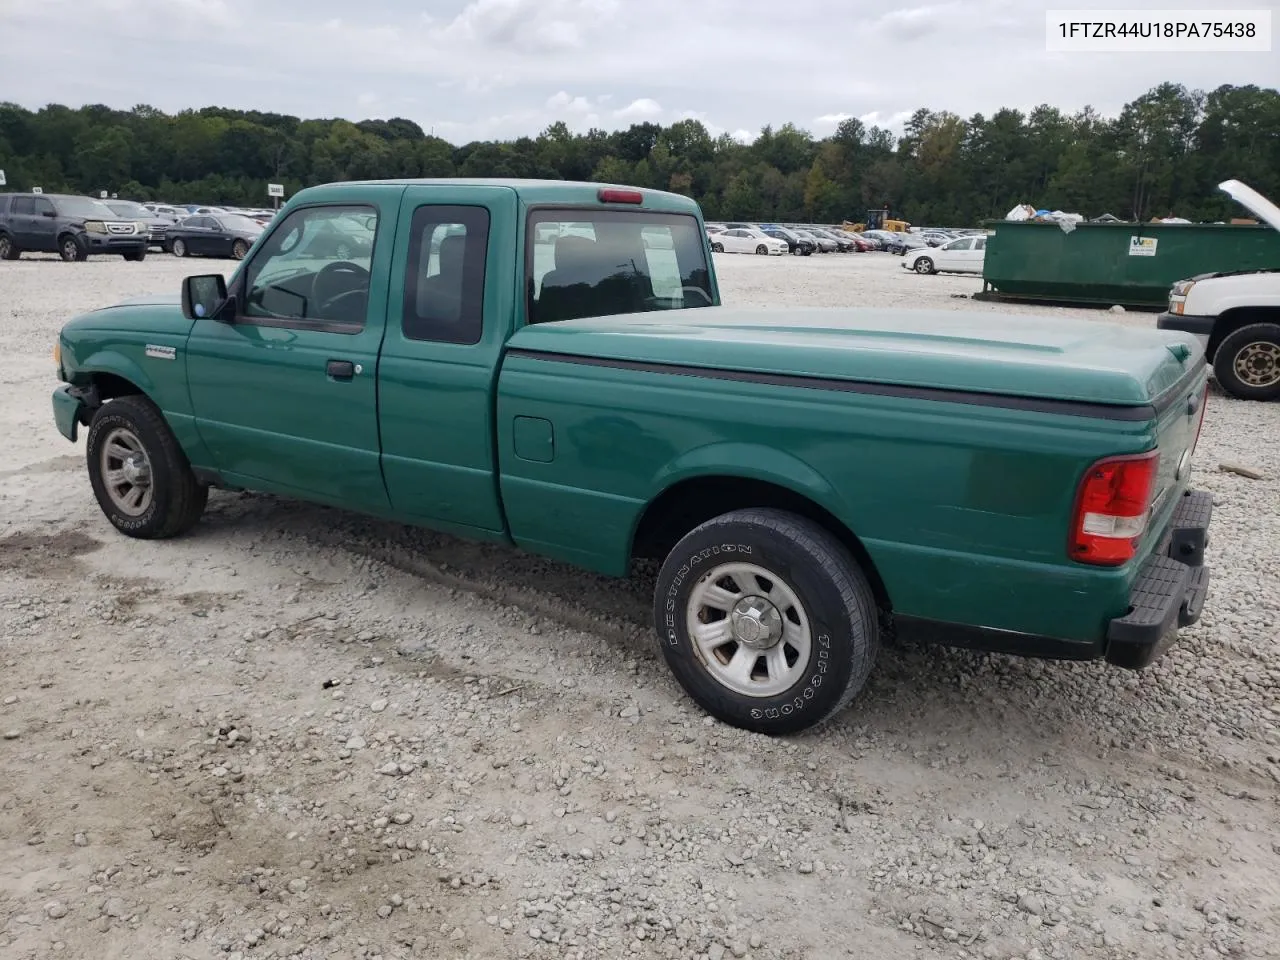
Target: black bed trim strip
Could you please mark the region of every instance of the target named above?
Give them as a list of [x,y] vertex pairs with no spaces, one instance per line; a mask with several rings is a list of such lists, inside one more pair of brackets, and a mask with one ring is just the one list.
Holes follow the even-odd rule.
[[1150,403],[1124,406],[1083,401],[1036,398],[925,386],[910,386],[801,375],[766,373],[585,356],[519,348],[507,350],[508,356],[670,375],[679,375],[739,382],[837,391],[878,396],[931,400],[1118,421],[1137,422],[1155,419],[1158,409]]

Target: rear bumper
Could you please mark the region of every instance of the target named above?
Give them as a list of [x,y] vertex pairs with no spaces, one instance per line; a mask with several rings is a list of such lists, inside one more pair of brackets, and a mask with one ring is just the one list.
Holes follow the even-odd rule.
[[1162,655],[1172,643],[1179,628],[1194,624],[1200,617],[1209,587],[1210,572],[1204,561],[1212,510],[1212,496],[1206,491],[1186,491],[1176,509],[1161,542],[1144,563],[1130,591],[1129,611],[1122,617],[1111,620],[1107,628],[1105,657],[1110,664],[1130,669],[1142,669]]

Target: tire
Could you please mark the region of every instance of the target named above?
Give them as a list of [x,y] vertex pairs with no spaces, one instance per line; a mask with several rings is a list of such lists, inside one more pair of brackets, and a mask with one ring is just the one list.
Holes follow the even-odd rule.
[[58,239],[59,253],[63,262],[82,262],[88,259],[88,250],[76,237],[67,233]]
[[718,243],[713,243],[711,246],[713,253],[723,253],[724,249],[723,245]]
[[7,234],[0,234],[0,260],[6,260],[10,261],[19,259],[21,255],[22,251],[12,240]]
[[145,248],[139,251],[131,252],[122,254],[123,260],[130,262],[140,262],[146,259],[147,251]]
[[179,257],[183,257],[187,256],[188,252],[187,246],[184,240],[179,238],[173,240],[171,246],[171,251],[174,256]]
[[[879,646],[878,610],[870,584],[851,553],[823,527],[798,515],[769,507],[732,511],[697,526],[674,547],[662,565],[655,590],[654,617],[665,660],[682,687],[707,713],[734,727],[770,735],[790,734],[812,727],[842,710],[862,688],[873,666]],[[749,638],[726,626],[723,637],[704,655],[689,633],[691,623],[730,622],[729,610],[756,594],[755,609],[740,609],[742,630],[767,631],[754,650],[744,645]],[[745,652],[746,661],[734,677],[727,668]],[[782,631],[782,641],[765,650],[769,634]],[[713,609],[725,614],[710,621],[694,619]],[[758,574],[754,582],[744,564],[750,564]],[[747,580],[735,580],[734,566]],[[777,604],[759,601],[771,595]],[[783,624],[783,617],[791,623],[790,633]]]
[[931,274],[936,272],[932,259],[926,256],[922,256],[917,260],[913,266],[914,271],[919,274]]
[[247,253],[249,248],[248,244],[243,239],[237,239],[232,246],[232,257],[237,260],[242,260]]
[[759,244],[754,252],[758,255],[769,256],[769,250],[767,246],[763,244]]
[[1214,374],[1220,386],[1231,395],[1243,400],[1266,401],[1280,399],[1280,323],[1263,322],[1248,325],[1228,334],[1217,347],[1213,360]]
[[[86,456],[91,485],[102,511],[115,528],[126,535],[138,539],[164,539],[187,532],[199,519],[207,503],[208,487],[198,482],[182,449],[157,407],[143,396],[126,396],[103,404],[92,417],[86,442]],[[120,481],[109,484],[107,471],[120,472]]]

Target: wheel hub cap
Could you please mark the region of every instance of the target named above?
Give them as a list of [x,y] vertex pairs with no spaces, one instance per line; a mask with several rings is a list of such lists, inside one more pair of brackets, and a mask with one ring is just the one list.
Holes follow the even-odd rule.
[[775,605],[765,598],[757,596],[748,596],[737,602],[730,614],[731,628],[734,638],[744,646],[753,650],[767,650],[774,646],[781,639],[783,628],[782,616]]
[[1235,366],[1237,373],[1244,382],[1252,386],[1266,387],[1280,380],[1280,347],[1266,341],[1247,345],[1237,355]]
[[122,465],[122,471],[127,482],[134,484],[145,482],[148,478],[148,470],[145,462],[139,462],[135,457],[129,457]]

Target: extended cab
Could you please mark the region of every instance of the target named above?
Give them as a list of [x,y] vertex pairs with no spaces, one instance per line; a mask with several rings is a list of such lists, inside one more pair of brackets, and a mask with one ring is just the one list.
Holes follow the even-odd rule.
[[[1178,281],[1171,289],[1168,308],[1156,321],[1160,329],[1183,331],[1198,336],[1221,388],[1237,398],[1264,401],[1280,399],[1280,262],[1271,269],[1209,273]],[[1280,208],[1239,180],[1221,182],[1219,187],[1273,228],[1280,231]]]
[[[297,193],[232,275],[188,276],[179,295],[139,299],[76,317],[60,331],[53,411],[58,430],[73,443],[84,426],[89,482],[108,520],[138,539],[176,536],[198,522],[211,486],[272,492],[524,548],[607,575],[627,576],[637,556],[661,560],[653,606],[659,647],[682,686],[706,711],[734,725],[774,734],[801,730],[836,713],[863,687],[884,633],[1027,655],[1145,667],[1201,612],[1210,580],[1203,560],[1212,501],[1188,488],[1190,462],[1205,412],[1207,364],[1194,336],[1085,321],[884,309],[739,308],[722,305],[700,210],[691,199],[663,192],[565,182],[440,180],[328,184]],[[368,242],[338,247],[321,238],[362,234]]]

